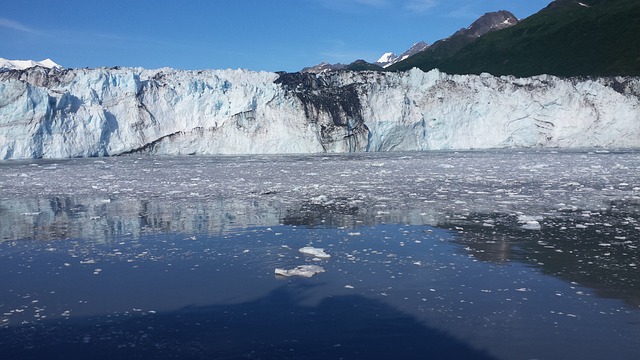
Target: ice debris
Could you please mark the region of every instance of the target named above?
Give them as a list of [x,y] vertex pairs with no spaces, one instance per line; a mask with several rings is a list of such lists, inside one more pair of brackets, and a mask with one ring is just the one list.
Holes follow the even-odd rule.
[[276,268],[274,274],[287,277],[296,276],[306,277],[308,278],[313,276],[319,273],[325,272],[325,269],[323,267],[316,265],[301,265],[292,269],[286,270],[288,269]]
[[541,226],[540,221],[544,220],[542,216],[535,216],[519,215],[517,221],[522,224],[521,228],[527,230],[541,230]]
[[529,230],[541,230],[541,224],[537,221],[533,220],[531,221],[527,221],[523,226],[522,224],[522,229]]
[[317,258],[323,259],[327,259],[331,257],[331,255],[330,255],[325,252],[323,248],[305,247],[299,248],[299,252],[303,254],[314,256]]

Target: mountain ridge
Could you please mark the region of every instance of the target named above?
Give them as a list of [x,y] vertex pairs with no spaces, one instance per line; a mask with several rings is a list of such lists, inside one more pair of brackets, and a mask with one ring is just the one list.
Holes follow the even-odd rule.
[[504,10],[499,11],[486,13],[476,20],[468,27],[459,30],[447,38],[439,40],[426,49],[404,60],[391,65],[387,69],[391,71],[403,70],[407,70],[413,67],[418,67],[424,70],[426,68],[435,68],[443,61],[449,58],[468,45],[474,42],[487,34],[513,26],[520,22],[511,12]]
[[407,50],[401,54],[397,55],[392,52],[388,52],[382,55],[375,63],[375,64],[380,66],[386,68],[396,63],[404,60],[422,51],[426,50],[429,46],[426,42],[420,41],[415,43]]
[[400,55],[397,55],[392,52],[388,52],[384,54],[374,63],[363,64],[364,60],[357,60],[348,65],[340,64],[330,64],[323,62],[317,65],[304,68],[300,72],[313,73],[318,73],[330,71],[349,70],[380,70],[384,69],[395,70],[394,65],[400,64],[409,59],[415,56],[424,56],[424,54],[430,54],[439,59],[450,56],[461,48],[478,38],[490,32],[496,31],[513,25],[518,23],[518,19],[511,13],[505,10],[486,13],[478,18],[468,27],[459,30],[447,38],[436,41],[434,44],[430,45],[423,41],[416,42],[408,49]]
[[44,60],[40,61],[28,60],[11,60],[3,58],[0,58],[0,70],[23,70],[37,66],[50,69],[62,69],[62,66],[59,65],[52,60],[48,58]]
[[523,77],[544,74],[568,77],[577,76],[640,76],[640,28],[640,2],[633,0],[555,0],[537,13],[530,16],[511,27],[483,35],[475,41],[464,45],[454,53],[438,58],[430,58],[421,53],[391,67],[390,70],[401,71],[417,67],[425,71],[435,68],[454,74],[478,74],[486,72],[496,75],[513,75]]

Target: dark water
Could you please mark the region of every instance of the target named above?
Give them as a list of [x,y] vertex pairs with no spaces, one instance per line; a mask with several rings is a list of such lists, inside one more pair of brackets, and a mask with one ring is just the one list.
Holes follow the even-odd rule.
[[[636,359],[640,354],[640,159],[637,152],[501,152],[486,152],[337,156],[130,158],[68,160],[57,162],[9,162],[0,164],[0,348],[3,359],[130,359],[328,359],[389,359]],[[310,278],[274,276],[275,267],[290,269],[306,264],[321,265],[325,271]],[[323,247],[332,257],[320,260],[298,252],[303,246]]]

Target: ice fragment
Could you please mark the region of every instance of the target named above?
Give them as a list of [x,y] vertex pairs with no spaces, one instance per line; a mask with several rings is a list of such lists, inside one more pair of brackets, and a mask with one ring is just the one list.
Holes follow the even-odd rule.
[[286,270],[288,269],[276,268],[274,274],[287,277],[296,276],[307,277],[311,277],[318,273],[326,272],[323,267],[316,265],[301,265],[292,269]]
[[331,255],[327,254],[324,250],[323,248],[305,247],[299,249],[299,252],[304,254],[313,256],[317,258],[323,259],[327,259],[331,257]]
[[541,225],[538,221],[532,220],[531,221],[527,221],[523,226],[522,224],[522,229],[529,230],[541,230]]

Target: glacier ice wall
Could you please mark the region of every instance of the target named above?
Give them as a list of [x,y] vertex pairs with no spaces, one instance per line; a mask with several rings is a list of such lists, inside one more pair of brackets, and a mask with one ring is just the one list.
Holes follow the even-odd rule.
[[546,75],[529,78],[495,77],[488,75],[448,75],[435,70],[425,73],[416,69],[404,73],[338,72],[318,75],[254,72],[239,70],[184,71],[169,69],[114,68],[53,70],[34,68],[0,72],[0,159],[105,156],[139,152],[162,154],[223,154],[298,153],[534,147],[640,147],[640,78],[564,79]]

